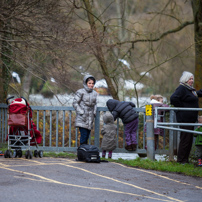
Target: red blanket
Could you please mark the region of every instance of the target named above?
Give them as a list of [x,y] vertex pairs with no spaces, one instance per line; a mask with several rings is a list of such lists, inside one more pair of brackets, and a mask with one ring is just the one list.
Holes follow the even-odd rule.
[[[37,130],[35,123],[31,120],[32,116],[32,111],[28,103],[27,104],[23,102],[24,100],[20,98],[17,98],[10,104],[8,108],[9,114],[11,113],[18,114],[26,114],[27,117],[29,111],[29,128],[34,130],[32,130],[30,131],[30,135],[32,138],[30,144],[31,145],[36,145],[34,135],[35,134],[37,144],[40,144],[42,140],[42,137],[39,130]],[[26,135],[27,133],[28,135],[28,126],[22,127],[24,126],[17,127],[19,126],[10,126],[9,134],[21,135],[18,132],[18,131],[20,127],[20,131],[24,131]],[[7,141],[8,139],[8,135],[6,139]]]

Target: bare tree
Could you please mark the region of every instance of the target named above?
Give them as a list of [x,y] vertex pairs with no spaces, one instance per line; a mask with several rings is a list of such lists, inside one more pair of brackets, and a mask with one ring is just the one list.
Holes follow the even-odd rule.
[[[192,0],[192,4],[194,20],[194,24],[195,42],[195,86],[197,90],[201,89],[202,87],[202,82],[201,78],[202,72],[202,2],[199,0]],[[202,107],[202,100],[200,100],[200,107]]]
[[[101,1],[79,0],[61,1],[47,0],[42,1],[38,0],[31,1],[27,0],[12,1],[4,0],[1,7],[0,26],[1,56],[8,56],[7,60],[10,65],[24,69],[26,72],[24,79],[23,89],[19,94],[24,95],[28,95],[30,90],[30,81],[33,76],[48,84],[51,77],[55,79],[57,85],[70,91],[76,90],[81,83],[82,73],[88,72],[96,75],[97,78],[105,77],[111,94],[116,99],[124,99],[124,93],[119,93],[123,90],[124,80],[131,79],[137,82],[141,82],[147,85],[147,93],[162,93],[168,96],[174,89],[179,80],[179,76],[184,69],[191,71],[193,70],[192,64],[194,61],[193,42],[193,24],[190,1],[183,2],[179,0],[169,0],[157,1],[147,0],[143,1],[137,0],[133,1],[129,0],[105,0]],[[7,75],[13,69],[5,62],[3,70],[7,70]],[[10,54],[6,54],[6,49],[2,47],[9,47],[8,45],[3,45],[3,41],[10,45]],[[1,71],[1,83],[5,77]],[[4,102],[6,97],[7,91],[4,97],[0,101]],[[1,57],[1,67],[3,67],[3,58]],[[125,65],[123,61],[127,61],[129,66]],[[1,85],[1,92],[5,91]],[[148,78],[147,73],[151,73]]]
[[[85,39],[83,36],[82,44],[88,45],[91,49],[90,53],[96,58],[111,91],[111,95],[116,99],[120,99],[119,95],[121,80],[130,79],[143,82],[152,87],[151,92],[158,93],[162,92],[168,94],[172,92],[176,86],[175,85],[178,81],[177,74],[180,75],[184,68],[194,70],[186,64],[187,56],[193,55],[192,47],[193,41],[189,35],[191,28],[189,26],[194,24],[190,13],[191,9],[191,5],[185,5],[190,15],[185,16],[180,10],[180,6],[185,6],[183,2],[171,0],[163,1],[159,2],[155,8],[152,1],[136,2],[130,1],[102,1],[101,5],[99,1],[82,0],[84,1],[73,1],[74,6],[77,8],[76,13],[85,24]],[[127,60],[130,64],[130,68],[126,68],[120,60]],[[175,82],[173,84],[173,69],[180,69],[176,75]],[[143,18],[140,18],[140,5],[143,11],[146,7],[148,11],[144,13]],[[147,72],[151,73],[152,79],[145,77]],[[148,5],[151,5],[156,11],[151,12]],[[171,80],[168,81],[171,87],[165,83],[166,78]],[[190,39],[185,42],[187,35]],[[190,63],[194,60],[190,58]],[[180,46],[176,45],[180,42]],[[87,31],[89,25],[89,31]],[[186,67],[183,67],[184,63]],[[83,9],[83,14],[81,14]]]
[[[26,53],[27,49],[33,49],[37,47],[37,41],[44,41],[48,39],[47,33],[43,28],[42,30],[43,25],[39,23],[40,19],[42,15],[41,13],[41,9],[48,5],[50,6],[54,4],[50,1],[46,2],[48,4],[43,3],[39,0],[32,0],[34,1],[24,0],[15,1],[9,0],[2,0],[0,3],[0,41],[1,43],[0,48],[1,52],[1,57],[0,61],[1,67],[0,77],[3,84],[2,86],[1,84],[0,102],[4,102],[7,97],[8,91],[8,87],[10,80],[12,70],[12,66],[19,65],[23,66],[23,60],[19,60],[19,56],[24,52],[24,60],[27,56]],[[48,9],[45,10],[48,12]]]
[[[4,85],[0,85],[0,102],[4,102],[7,97],[10,80],[13,69],[18,68],[23,69],[24,75],[22,87],[21,91],[20,91],[14,87],[18,96],[24,96],[28,98],[30,87],[32,77],[45,81],[50,79],[53,75],[50,70],[55,67],[52,61],[58,57],[57,54],[67,48],[67,43],[63,42],[68,38],[64,36],[68,33],[64,30],[68,27],[68,20],[71,20],[71,6],[65,11],[62,10],[66,1],[43,0],[45,1],[37,0],[21,0],[17,1],[7,0],[2,0],[0,3],[0,43],[1,41],[0,50],[0,82]],[[53,76],[56,76],[55,72]]]

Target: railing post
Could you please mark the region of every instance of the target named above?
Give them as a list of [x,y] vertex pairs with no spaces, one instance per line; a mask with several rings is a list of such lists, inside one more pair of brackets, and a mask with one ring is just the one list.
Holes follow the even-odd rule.
[[95,122],[95,128],[94,132],[95,130],[94,135],[94,145],[99,148],[99,139],[100,125],[100,112],[97,108]]
[[[178,139],[178,135],[179,131],[173,131],[173,145],[174,155],[177,155],[178,149],[178,141],[179,143]],[[174,111],[173,118],[174,123],[176,123],[176,115]]]
[[146,113],[146,129],[147,139],[146,137],[147,141],[147,158],[153,161],[154,161],[155,157],[154,146],[154,120],[153,109],[152,105],[146,105],[145,111]]
[[[169,160],[172,161],[174,160],[174,149],[173,145],[174,141],[173,136],[174,138],[174,131],[173,130],[169,130]],[[170,112],[170,123],[173,123],[174,121],[174,112],[172,109]]]

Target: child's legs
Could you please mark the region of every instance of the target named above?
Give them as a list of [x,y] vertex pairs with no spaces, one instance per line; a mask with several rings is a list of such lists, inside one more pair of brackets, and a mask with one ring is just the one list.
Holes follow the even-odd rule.
[[81,133],[80,140],[80,144],[87,144],[88,143],[88,139],[91,131],[85,128],[79,127],[80,135]]
[[136,134],[138,126],[138,119],[136,119],[126,124],[125,125],[125,137],[127,145],[136,144],[137,144]]
[[132,144],[137,144],[137,140],[136,136],[138,125],[138,121],[139,123],[138,119],[139,118],[135,119],[136,120],[132,121],[131,134],[131,138]]
[[202,145],[200,146],[196,146],[196,150],[195,154],[197,158],[202,158]]
[[159,141],[159,135],[155,134],[154,133],[155,145],[155,149],[159,148],[158,147]]
[[102,157],[105,157],[106,153],[106,150],[103,150],[102,153]]
[[132,144],[130,134],[131,126],[130,128],[130,123],[128,123],[124,125],[124,126],[125,140],[127,145],[131,145]]
[[109,151],[108,156],[108,158],[112,158],[112,151],[113,150]]

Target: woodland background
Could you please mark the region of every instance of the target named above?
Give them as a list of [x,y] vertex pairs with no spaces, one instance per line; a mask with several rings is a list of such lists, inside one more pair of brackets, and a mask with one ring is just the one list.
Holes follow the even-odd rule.
[[[75,0],[0,0],[0,103],[4,103],[9,94],[14,94],[18,96],[24,96],[29,102],[29,94],[35,94],[54,95],[68,93],[70,94],[81,88],[84,74],[89,73],[95,76],[97,80],[105,79],[108,85],[109,92],[114,99],[124,100],[124,96],[139,97],[140,93],[135,86],[139,83],[144,84],[141,95],[161,94],[168,99],[179,84],[179,79],[183,71],[189,71],[195,74],[195,86],[198,91],[202,86],[201,76],[202,72],[202,1],[196,0]],[[134,80],[134,89],[130,90],[122,89],[124,80]],[[18,73],[22,83],[17,83],[12,76],[12,72]],[[123,64],[121,60],[127,61],[129,66]]]

